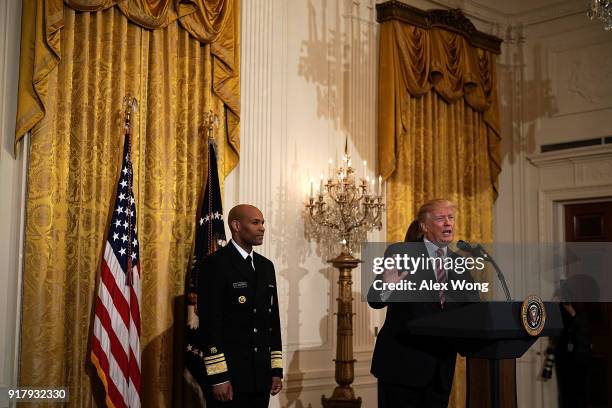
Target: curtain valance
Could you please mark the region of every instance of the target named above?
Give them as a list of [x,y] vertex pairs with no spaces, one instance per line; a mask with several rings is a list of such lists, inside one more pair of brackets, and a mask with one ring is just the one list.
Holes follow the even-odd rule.
[[202,43],[210,44],[213,57],[212,66],[212,91],[223,100],[230,112],[228,118],[230,139],[235,133],[234,148],[238,147],[237,130],[240,114],[239,88],[240,42],[239,0],[25,0],[23,4],[22,17],[22,38],[20,64],[20,72],[16,134],[16,143],[44,117],[47,103],[47,82],[49,73],[55,69],[62,58],[61,30],[64,26],[64,7],[69,7],[81,12],[95,12],[116,6],[133,23],[150,30],[162,29],[178,19],[181,27]]
[[433,89],[446,103],[452,104],[462,99],[474,110],[483,114],[483,120],[496,136],[489,144],[495,185],[499,168],[499,154],[498,141],[500,133],[500,123],[497,99],[496,68],[495,58],[499,51],[500,40],[492,36],[479,32],[459,10],[439,10],[423,11],[395,1],[377,5],[380,28],[380,48],[379,63],[380,75],[386,79],[379,82],[379,158],[383,177],[388,178],[396,168],[397,150],[405,129],[410,129],[408,110],[409,98],[420,98]]

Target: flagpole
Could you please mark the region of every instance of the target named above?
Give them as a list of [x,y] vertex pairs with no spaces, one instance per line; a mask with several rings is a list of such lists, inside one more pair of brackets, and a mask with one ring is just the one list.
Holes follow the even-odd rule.
[[192,387],[202,405],[204,400],[202,389],[205,383],[206,369],[204,361],[205,351],[199,340],[199,320],[197,307],[198,299],[198,282],[200,273],[207,273],[201,269],[205,258],[225,243],[225,232],[223,224],[223,210],[220,195],[220,190],[215,149],[215,131],[218,127],[219,117],[211,111],[206,111],[203,116],[203,120],[197,133],[201,137],[206,138],[207,146],[207,167],[203,172],[202,182],[204,186],[200,200],[201,205],[199,213],[196,217],[196,224],[192,260],[188,274],[187,285],[186,329],[185,333],[186,343],[186,350],[184,377]]
[[[137,219],[137,208],[133,193],[132,178],[133,171],[130,150],[131,119],[137,108],[136,98],[127,96],[124,100],[124,141],[121,165],[116,186],[114,203],[111,209],[111,215],[101,263],[96,299],[94,303],[93,328],[91,332],[91,361],[104,388],[106,406],[124,406],[132,408],[141,406],[141,393],[140,302],[141,298],[140,261],[138,246]],[[123,384],[121,390],[117,389],[117,384]],[[114,361],[114,366],[109,365],[108,361]]]
[[[137,99],[129,95],[124,97],[124,114],[125,118],[124,127],[124,143],[128,143],[127,154],[131,156],[131,142],[130,138],[131,134],[131,124],[132,114],[137,112],[138,104]],[[128,286],[132,286],[133,284],[132,250],[132,245],[131,228],[133,221],[132,216],[128,211],[127,218],[128,225],[127,238],[127,282]],[[132,172],[128,172],[127,175],[128,181],[128,185],[133,186],[133,177]]]
[[[219,122],[219,117],[211,110],[204,113],[203,125],[207,133],[208,150],[207,159],[207,181],[208,184],[212,177],[212,168],[211,164],[212,160],[212,150],[216,151],[215,132],[218,128]],[[215,251],[217,247],[212,236],[212,230],[211,228],[208,233],[211,234],[208,238],[208,252],[211,253]],[[209,194],[208,199],[208,208],[212,208],[213,204],[213,199],[212,194]]]

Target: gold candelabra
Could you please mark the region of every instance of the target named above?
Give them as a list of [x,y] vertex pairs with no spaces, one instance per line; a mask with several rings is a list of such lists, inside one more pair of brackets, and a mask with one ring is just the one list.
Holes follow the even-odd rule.
[[382,180],[379,176],[377,187],[374,180],[370,180],[367,174],[367,165],[365,161],[363,176],[358,183],[346,142],[343,161],[340,167],[334,170],[330,159],[327,183],[321,178],[318,191],[315,198],[314,184],[311,180],[309,201],[306,205],[307,213],[307,238],[319,241],[328,241],[331,245],[341,244],[340,255],[327,261],[339,270],[339,288],[337,320],[337,341],[335,367],[335,379],[337,384],[330,398],[322,396],[323,407],[328,408],[350,407],[355,408],[361,406],[361,398],[356,396],[351,385],[354,379],[352,300],[352,271],[361,261],[352,255],[354,251],[366,238],[367,232],[376,229],[380,230],[382,226],[382,214],[384,210]]
[[311,181],[309,203],[305,206],[309,213],[308,238],[320,241],[328,241],[341,244],[341,253],[350,254],[364,241],[368,231],[382,228],[382,215],[384,211],[382,178],[378,176],[378,184],[375,186],[375,179],[370,180],[367,174],[367,162],[364,161],[363,177],[357,182],[356,172],[352,165],[352,161],[346,145],[342,165],[333,171],[331,158],[329,165],[329,173],[326,183],[321,176],[318,192],[315,194],[313,181]]

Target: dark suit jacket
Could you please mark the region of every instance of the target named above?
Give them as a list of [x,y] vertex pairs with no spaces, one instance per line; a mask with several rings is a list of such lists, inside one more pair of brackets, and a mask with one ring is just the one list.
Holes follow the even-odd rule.
[[[463,306],[467,301],[478,301],[477,295],[468,296],[464,294],[451,291],[446,292],[447,300],[442,308],[439,301],[439,292],[426,292],[410,293],[411,299],[389,299],[385,302],[377,301],[381,295],[371,287],[368,296],[370,306],[377,309],[387,307],[386,319],[377,337],[372,362],[371,372],[380,381],[412,387],[424,387],[434,382],[439,375],[440,383],[446,392],[450,392],[455,367],[456,353],[447,342],[441,339],[422,338],[409,335],[405,327],[408,321]],[[435,272],[431,269],[422,269],[406,278],[416,282],[418,287],[423,280],[435,280]],[[429,256],[424,241],[410,244],[409,255],[414,257]],[[387,257],[397,253],[407,253],[404,243],[398,243],[390,246],[385,253]],[[462,279],[473,281],[471,275],[467,271],[460,275],[451,270],[447,272],[447,281]],[[447,255],[454,258],[459,256],[449,251]],[[393,293],[393,296],[402,296],[402,293]]]
[[282,377],[282,353],[277,291],[274,266],[268,259],[254,252],[255,273],[231,242],[205,259],[198,280],[198,302],[200,346],[204,352],[203,357],[206,369],[207,384],[212,385],[230,380],[234,391],[243,392],[270,391],[271,376]]

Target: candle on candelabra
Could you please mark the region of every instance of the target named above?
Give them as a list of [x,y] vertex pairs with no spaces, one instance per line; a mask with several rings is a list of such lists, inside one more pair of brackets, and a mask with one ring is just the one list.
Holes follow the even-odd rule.
[[323,195],[324,189],[324,184],[323,180],[324,178],[322,173],[320,179],[319,191],[319,195]]
[[378,196],[382,196],[382,176],[379,175],[378,180],[378,189],[377,193]]
[[313,185],[314,183],[311,178],[310,185],[310,198],[313,199],[314,197]]
[[331,157],[330,156],[328,163],[328,179],[332,179],[333,177],[333,161]]
[[364,171],[363,169],[364,173],[364,179],[366,179],[367,175],[367,161],[365,160],[363,161]]

